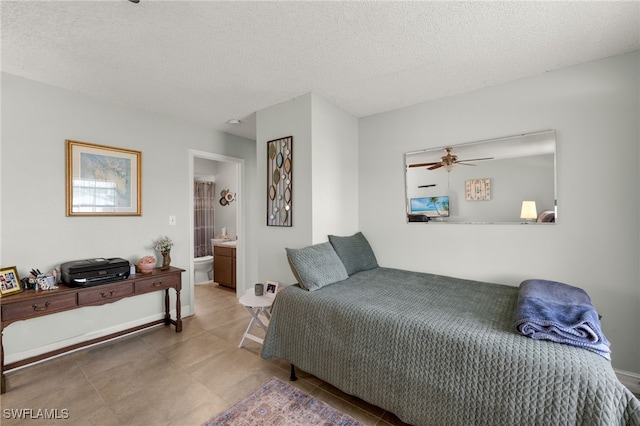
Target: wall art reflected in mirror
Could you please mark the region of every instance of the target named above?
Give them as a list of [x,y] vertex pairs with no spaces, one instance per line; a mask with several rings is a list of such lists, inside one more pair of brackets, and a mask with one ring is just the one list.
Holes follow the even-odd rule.
[[405,153],[405,174],[407,222],[438,223],[493,223],[552,224],[557,222],[556,177],[555,168],[556,139],[555,130],[537,132]]

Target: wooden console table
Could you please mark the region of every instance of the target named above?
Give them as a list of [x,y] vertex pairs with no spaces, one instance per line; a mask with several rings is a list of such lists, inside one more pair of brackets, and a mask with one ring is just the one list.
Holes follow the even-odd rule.
[[[29,290],[0,298],[1,315],[0,328],[0,355],[1,393],[5,393],[6,387],[5,371],[10,370],[82,347],[94,344],[163,323],[167,325],[174,324],[176,332],[182,332],[182,327],[180,298],[182,269],[172,267],[168,270],[162,272],[158,267],[148,274],[135,274],[126,279],[83,288],[60,285],[58,289],[37,291]],[[165,315],[163,319],[158,320],[98,338],[92,339],[46,353],[5,365],[4,360],[4,349],[2,345],[2,335],[4,328],[14,322],[89,306],[96,306],[117,301],[125,298],[165,289]],[[176,319],[172,320],[170,314],[170,304],[169,291],[170,287],[176,290]]]

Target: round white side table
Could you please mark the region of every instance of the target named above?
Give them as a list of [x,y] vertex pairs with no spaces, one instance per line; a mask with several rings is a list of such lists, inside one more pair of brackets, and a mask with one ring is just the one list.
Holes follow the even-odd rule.
[[[254,290],[252,289],[247,291],[247,293],[239,299],[239,303],[244,306],[252,317],[240,343],[239,348],[243,347],[247,339],[263,344],[263,339],[255,335],[251,334],[251,328],[255,325],[260,327],[266,332],[270,318],[269,309],[274,301],[275,297],[266,295],[260,296],[255,296]],[[265,322],[260,318],[260,314],[266,318]]]

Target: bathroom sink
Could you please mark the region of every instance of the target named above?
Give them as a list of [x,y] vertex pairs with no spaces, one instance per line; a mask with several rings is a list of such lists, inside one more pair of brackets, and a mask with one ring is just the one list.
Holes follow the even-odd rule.
[[236,246],[237,241],[233,240],[235,241],[229,241],[223,242],[220,244],[225,245],[232,246]]

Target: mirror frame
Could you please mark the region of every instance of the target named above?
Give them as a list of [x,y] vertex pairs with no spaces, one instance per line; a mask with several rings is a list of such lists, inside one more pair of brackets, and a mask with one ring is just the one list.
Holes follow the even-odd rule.
[[[407,223],[466,224],[524,224],[549,225],[557,222],[556,130],[542,131],[408,152],[404,154],[405,166],[405,210]],[[451,216],[425,218],[426,213],[412,214],[411,198],[424,198],[430,200],[446,195],[451,201],[451,212],[448,204],[439,208]],[[537,202],[537,220],[519,218],[522,202],[532,200]],[[438,163],[445,163],[446,148],[451,148],[451,154],[458,156],[456,163],[448,167]],[[427,175],[412,170],[423,170],[431,167]],[[551,169],[552,173],[544,171]]]

